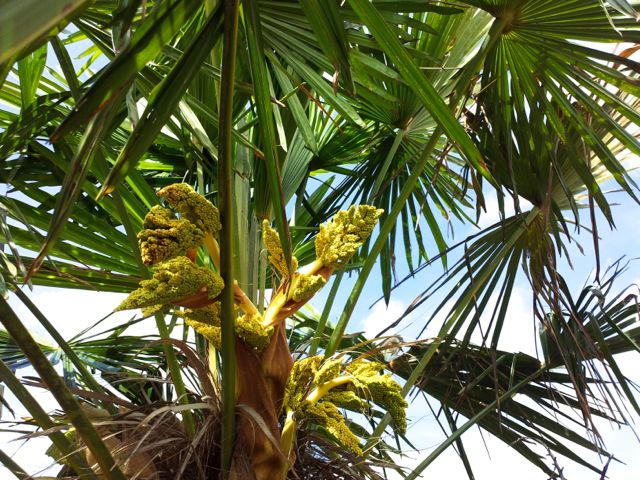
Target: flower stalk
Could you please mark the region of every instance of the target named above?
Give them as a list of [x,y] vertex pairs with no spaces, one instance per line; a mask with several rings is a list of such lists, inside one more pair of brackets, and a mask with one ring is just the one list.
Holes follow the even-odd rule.
[[346,376],[341,376],[326,382],[319,386],[314,389],[305,399],[305,401],[311,404],[315,404],[326,395],[334,388],[353,382],[353,377],[348,376],[344,375]]

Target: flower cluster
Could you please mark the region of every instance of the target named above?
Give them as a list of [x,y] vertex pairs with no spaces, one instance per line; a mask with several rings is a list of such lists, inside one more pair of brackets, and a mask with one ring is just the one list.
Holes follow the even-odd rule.
[[239,317],[238,318],[236,324],[236,334],[248,344],[257,349],[261,350],[267,346],[271,338],[273,331],[273,327],[265,325],[263,321],[263,316],[259,313],[248,313]]
[[198,309],[186,309],[179,312],[179,315],[184,319],[187,324],[204,337],[218,349],[221,344],[221,337],[220,302],[216,302],[212,304]]
[[[138,235],[143,263],[153,266],[153,278],[141,282],[140,287],[118,306],[117,310],[141,308],[146,316],[178,306],[189,307],[177,313],[185,319],[185,323],[204,336],[214,345],[220,345],[220,306],[215,300],[225,286],[216,270],[196,265],[197,249],[202,245],[206,246],[215,267],[219,269],[220,251],[215,237],[222,228],[218,208],[188,185],[179,183],[162,188],[157,194],[170,208],[154,205],[145,218],[142,231]],[[338,212],[334,219],[321,227],[315,243],[317,259],[299,273],[297,259],[292,257],[289,271],[278,232],[271,227],[266,219],[263,223],[263,239],[270,261],[283,277],[283,284],[263,315],[260,312],[237,284],[232,285],[236,305],[243,313],[236,318],[236,335],[258,350],[269,344],[275,324],[299,308],[324,286],[332,271],[345,265],[371,233],[382,211],[371,206],[363,205]],[[341,398],[348,403],[344,393]]]
[[222,228],[218,209],[212,203],[196,192],[190,185],[182,183],[177,183],[165,187],[156,194],[162,198],[171,206],[180,213],[181,217],[189,221],[204,232],[208,232],[215,236]]
[[[202,335],[212,344],[219,349],[221,345],[221,337],[220,302],[216,302],[200,309],[186,309],[178,312],[178,315],[185,319],[185,323]],[[250,313],[237,317],[235,330],[238,337],[256,349],[261,350],[268,345],[270,339],[274,328],[265,326],[262,321],[262,317],[259,313],[249,314]]]
[[[286,261],[282,248],[281,241],[278,232],[270,226],[268,220],[264,220],[262,227],[262,235],[265,246],[269,254],[269,262],[284,276],[288,276],[288,271]],[[297,258],[294,255],[291,262],[293,271],[297,270],[298,266]]]
[[395,430],[402,433],[406,430],[406,410],[407,404],[402,395],[400,386],[390,375],[381,373],[385,366],[378,362],[359,359],[345,364],[342,357],[326,359],[321,355],[300,360],[294,364],[287,384],[283,406],[287,412],[287,418],[295,422],[306,421],[321,427],[340,444],[355,454],[362,454],[359,439],[350,429],[344,417],[338,409],[341,408],[359,412],[367,412],[372,403],[391,413]]
[[138,238],[143,262],[147,265],[153,265],[178,256],[184,255],[198,248],[204,241],[212,242],[213,238],[221,229],[220,219],[218,210],[213,204],[193,190],[191,186],[181,183],[167,186],[158,192],[158,196],[165,199],[166,203],[172,207],[180,214],[180,218],[170,209],[155,205],[146,216],[143,225],[143,230],[138,234]]
[[204,267],[197,267],[188,257],[182,256],[160,263],[155,266],[153,275],[151,279],[142,281],[139,288],[131,293],[116,309],[117,311],[142,307],[145,314],[150,314],[167,309],[187,298],[197,293],[206,293],[206,297],[210,299],[217,297],[225,286],[222,279],[216,272]]
[[143,229],[138,235],[142,259],[145,265],[153,265],[175,257],[184,255],[190,250],[199,246],[204,238],[204,232],[186,219],[177,219],[175,214],[171,210],[155,205],[146,216],[143,225]]
[[371,362],[363,360],[358,360],[345,365],[345,372],[354,378],[352,386],[356,394],[362,397],[365,397],[374,403],[383,407],[391,416],[396,430],[403,434],[406,430],[406,410],[407,404],[402,395],[401,389],[399,385],[393,378],[391,374],[379,374],[386,366],[379,362]]
[[[205,243],[215,265],[219,266],[219,248],[214,236],[222,229],[217,208],[187,184],[172,184],[160,190],[157,194],[179,214],[179,219],[173,210],[155,205],[145,217],[142,230],[138,235],[142,258],[145,264],[154,266],[152,279],[141,281],[140,287],[129,295],[115,310],[142,308],[145,315],[150,315],[179,305],[191,307],[176,312],[196,331],[218,348],[221,343],[220,303],[215,300],[225,286],[217,271],[195,265],[196,249]],[[236,318],[236,334],[255,349],[262,349],[268,344],[274,328],[263,323],[263,317],[238,286],[233,284],[237,304],[236,313],[241,309],[245,314]],[[277,244],[279,239],[275,232]]]
[[265,312],[264,319],[265,324],[271,326],[297,310],[322,288],[335,269],[344,268],[349,261],[370,235],[383,211],[370,205],[351,206],[348,210],[338,212],[332,220],[321,226],[315,241],[316,258],[314,262],[301,268],[300,271],[295,271],[298,265],[297,259],[292,257],[293,274],[289,274],[278,233],[269,224],[267,220],[263,221],[263,239],[268,252],[270,261],[283,277],[283,284]]
[[333,268],[343,268],[351,258],[371,234],[379,218],[384,211],[368,205],[352,206],[346,211],[339,211],[332,220],[321,226],[315,241],[316,255],[317,259],[322,265]]
[[293,279],[293,286],[291,294],[292,299],[296,302],[302,302],[308,300],[326,284],[326,280],[320,275],[306,274],[295,273]]

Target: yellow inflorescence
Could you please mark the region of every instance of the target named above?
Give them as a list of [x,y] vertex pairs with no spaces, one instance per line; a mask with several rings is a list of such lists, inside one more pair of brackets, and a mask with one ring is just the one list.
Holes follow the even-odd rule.
[[309,421],[321,427],[342,446],[356,455],[362,455],[362,451],[358,437],[350,430],[346,423],[344,418],[335,405],[329,402],[324,402],[317,404],[312,404],[308,402],[304,402],[300,409],[299,414]]
[[188,319],[216,326],[220,326],[221,304],[219,301],[213,303],[204,307],[195,309],[186,309],[180,312],[180,315],[186,319]]
[[217,348],[220,348],[221,344],[221,328],[217,326],[206,323],[200,322],[196,320],[189,319],[185,319],[185,323],[191,327],[197,332],[203,336],[207,341]]
[[353,376],[354,380],[352,385],[348,387],[355,390],[356,394],[364,398],[370,399],[374,403],[384,408],[392,417],[396,431],[403,433],[406,431],[406,413],[407,403],[403,398],[400,385],[394,380],[391,374],[380,374],[385,368],[385,364],[363,360],[357,360],[345,366],[345,371]]
[[238,318],[236,324],[236,334],[248,344],[259,350],[261,350],[268,345],[273,332],[273,328],[264,325],[262,315],[258,314],[246,314]]
[[[263,220],[262,231],[263,240],[269,254],[269,260],[272,264],[283,276],[287,276],[288,274],[287,266],[278,232],[270,226],[268,220]],[[298,262],[296,258],[292,256],[292,270],[295,271],[298,267]]]
[[[220,348],[221,342],[221,337],[220,302],[216,302],[208,306],[197,309],[185,309],[178,314],[185,319],[185,323],[193,328],[199,333],[209,340],[215,347]],[[263,349],[268,344],[274,329],[262,324],[262,318],[260,314],[251,315],[247,314],[236,318],[235,331],[237,336],[253,347],[259,350]]]
[[318,368],[323,360],[324,356],[315,356],[302,359],[295,362],[289,375],[287,384],[285,390],[285,395],[282,404],[294,410],[302,401],[304,396],[309,390],[317,373]]
[[293,411],[297,421],[306,420],[322,427],[342,445],[357,454],[361,451],[358,439],[349,428],[345,418],[339,413],[338,408],[361,412],[367,411],[371,404],[375,404],[392,415],[396,431],[403,433],[406,429],[406,403],[402,396],[400,385],[388,374],[380,374],[384,367],[381,363],[361,359],[345,364],[341,357],[324,360],[322,355],[301,360],[295,363],[288,380],[284,401],[284,408],[289,411]]
[[343,357],[337,357],[335,358],[323,359],[322,363],[319,366],[313,380],[312,385],[317,388],[321,387],[328,382],[340,376],[343,368]]
[[220,348],[221,342],[220,311],[220,302],[216,302],[205,307],[196,309],[185,309],[178,314],[185,319],[185,323],[202,335],[217,348]]
[[320,275],[304,274],[295,274],[292,295],[292,299],[296,302],[300,302],[308,300],[326,284],[326,280]]
[[184,255],[187,251],[200,245],[204,237],[204,232],[186,219],[177,219],[172,211],[159,206],[154,206],[146,216],[143,224],[144,228],[138,235],[142,259],[146,265],[152,265],[179,256]]
[[189,296],[206,289],[208,298],[213,298],[219,295],[224,285],[222,278],[216,273],[206,267],[197,267],[186,257],[178,257],[156,265],[154,269],[153,278],[140,282],[140,288],[132,292],[115,310],[121,310],[150,307],[169,307]]
[[[179,213],[180,218],[170,209],[155,205],[145,218],[142,231],[138,234],[143,262],[148,265],[155,265],[152,278],[141,282],[140,287],[134,291],[115,310],[142,308],[146,315],[167,310],[179,304],[195,304],[205,298],[213,299],[219,295],[224,286],[221,276],[209,269],[197,266],[186,254],[193,258],[193,250],[205,242],[210,251],[218,251],[213,236],[222,229],[218,209],[188,184],[178,183],[163,188],[156,194]],[[371,206],[363,205],[338,212],[334,219],[321,227],[315,243],[317,260],[305,273],[295,273],[288,279],[290,288],[279,293],[280,297],[269,306],[264,317],[253,307],[246,295],[236,295],[236,303],[246,298],[243,309],[247,314],[236,318],[236,334],[247,343],[260,350],[269,343],[273,330],[272,326],[281,308],[291,300],[298,304],[305,302],[326,284],[326,275],[318,275],[320,267],[339,268],[344,266],[369,236],[383,211]],[[180,311],[186,323],[218,346],[220,341],[220,321],[217,306],[212,305],[206,308]],[[320,389],[325,378],[330,379],[342,371],[341,362],[323,362],[322,357],[307,364],[308,369],[306,388],[314,385],[320,396],[334,388],[334,384],[324,390]],[[278,232],[265,220],[263,224],[263,239],[269,254],[269,260],[284,277],[290,277]],[[338,404],[359,405],[356,394],[348,393],[345,386],[341,384],[342,390],[333,392],[332,396]],[[302,396],[309,393],[306,389],[288,392],[291,402],[300,405],[304,400]],[[294,273],[298,267],[298,260],[292,256],[291,266]],[[369,388],[379,388],[374,381]],[[385,399],[381,394],[375,394],[375,398]],[[364,383],[351,382],[362,387]]]
[[364,412],[368,409],[369,405],[367,401],[359,397],[355,392],[348,390],[339,390],[333,389],[323,397],[324,402],[333,403],[336,407],[358,412]]
[[332,220],[321,226],[315,242],[317,260],[325,266],[333,268],[343,268],[358,249],[370,235],[384,210],[368,205],[361,205],[357,207],[353,206],[346,211],[339,211]]
[[205,232],[210,233],[214,235],[221,230],[220,218],[218,209],[209,201],[201,195],[196,192],[190,185],[183,183],[176,183],[163,188],[156,194],[160,197],[164,198],[167,203],[180,213],[181,217],[186,219]]

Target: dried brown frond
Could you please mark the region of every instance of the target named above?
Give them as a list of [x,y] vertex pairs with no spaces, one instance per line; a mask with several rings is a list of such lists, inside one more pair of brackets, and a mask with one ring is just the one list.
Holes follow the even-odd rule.
[[[219,474],[220,456],[219,442],[221,421],[219,404],[214,398],[206,402],[189,405],[198,413],[198,426],[196,436],[190,439],[184,431],[178,413],[183,406],[159,402],[130,410],[121,407],[119,413],[112,415],[105,410],[86,405],[83,407],[117,463],[128,478],[139,480],[216,480]],[[79,442],[77,447],[83,451],[89,464],[99,473],[94,456]],[[66,465],[60,473],[60,478],[77,478],[76,474]],[[64,458],[58,458],[59,463],[64,463]]]
[[[92,420],[96,429],[125,475],[133,480],[222,480],[220,437],[222,421],[219,401],[217,397],[204,402],[191,404],[192,411],[196,412],[196,435],[191,439],[185,433],[178,415],[184,405],[160,402],[133,409],[120,408],[119,414],[111,415],[106,411],[87,405],[83,408]],[[232,468],[240,479],[253,480],[251,467],[250,450],[239,437],[235,450]],[[65,465],[57,477],[74,480],[79,478],[69,466]],[[77,442],[78,449],[84,452],[89,464],[99,473],[91,453]],[[64,458],[57,458],[58,463],[64,463]],[[378,478],[378,477],[354,477],[345,478]],[[64,417],[59,417],[60,424],[64,422]],[[69,436],[74,437],[71,427]]]
[[293,468],[289,472],[287,479],[294,480],[312,479],[317,480],[383,480],[387,477],[383,473],[385,468],[397,470],[397,466],[391,463],[376,460],[370,456],[361,457],[333,442],[329,441],[316,432],[302,428],[299,430],[296,454],[296,461]]

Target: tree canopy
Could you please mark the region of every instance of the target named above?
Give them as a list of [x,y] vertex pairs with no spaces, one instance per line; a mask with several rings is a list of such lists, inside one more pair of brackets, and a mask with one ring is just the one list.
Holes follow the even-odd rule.
[[[473,479],[461,439],[475,425],[503,441],[552,478],[563,477],[541,451],[567,458],[604,475],[605,468],[581,457],[576,446],[609,456],[597,432],[596,417],[625,425],[640,409],[632,385],[616,362],[616,354],[638,350],[637,302],[612,285],[623,266],[601,265],[599,231],[616,225],[605,184],[622,191],[635,206],[638,189],[626,164],[640,154],[640,63],[634,59],[640,40],[637,4],[623,0],[281,1],[259,0],[50,0],[46,9],[36,0],[6,0],[0,4],[0,178],[7,190],[0,200],[3,241],[0,288],[32,310],[61,350],[36,343],[5,300],[0,301],[0,378],[31,414],[30,426],[42,428],[52,441],[51,456],[64,467],[60,475],[88,478],[214,478],[384,478],[389,469],[408,479],[417,478],[439,454],[454,445]],[[95,330],[68,340],[38,311],[21,284],[131,294],[122,308],[142,308],[130,322],[95,337]],[[367,338],[353,332],[354,311],[365,289],[389,302],[399,284],[436,267],[443,270],[412,303],[405,316],[429,300],[438,302],[422,323],[439,331],[435,338]],[[403,470],[397,455],[411,446],[411,430],[405,435],[400,412],[413,392],[423,392],[440,406],[439,418],[451,433],[411,471]],[[516,280],[529,281],[534,320],[539,328],[539,358],[499,348]],[[593,236],[594,284],[575,292],[561,266],[577,233],[586,230]],[[29,363],[65,415],[46,413],[20,383],[15,371]],[[476,224],[490,194],[497,196],[500,221],[454,242],[446,231]],[[149,316],[156,330],[149,338],[127,335],[126,327]],[[329,292],[320,312],[306,306],[324,284]],[[0,451],[0,461],[19,478],[27,477],[22,468]],[[374,269],[380,269],[381,284],[366,283]],[[357,279],[345,294],[344,275]],[[62,378],[53,367],[62,358]]]

